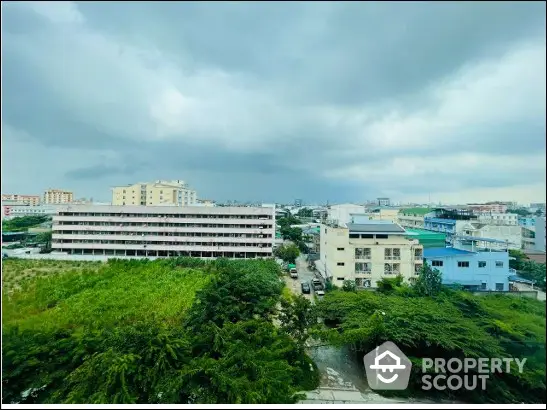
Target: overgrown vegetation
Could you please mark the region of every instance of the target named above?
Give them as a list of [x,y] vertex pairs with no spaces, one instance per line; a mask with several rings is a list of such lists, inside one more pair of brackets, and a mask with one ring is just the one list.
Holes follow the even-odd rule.
[[283,260],[284,262],[294,264],[300,253],[299,248],[295,244],[289,243],[287,244],[283,244],[275,249],[275,256]]
[[530,260],[524,252],[516,250],[510,250],[510,256],[516,259],[510,260],[510,267],[518,272],[519,275],[526,279],[533,281],[535,286],[546,292],[546,264],[537,262]]
[[2,232],[18,232],[25,231],[29,228],[35,227],[49,220],[49,216],[25,216],[23,217],[17,217],[10,219],[6,219],[2,221]]
[[153,261],[128,261],[112,260],[96,269],[71,270],[63,274],[22,280],[21,289],[3,297],[3,402],[40,403],[293,403],[300,397],[298,391],[311,388],[309,381],[318,379],[316,369],[302,351],[293,320],[295,313],[301,311],[296,301],[282,305],[283,325],[279,328],[273,325],[283,288],[277,264],[270,260],[236,261],[218,260],[211,263],[187,257]]
[[[350,346],[361,361],[364,354],[386,341],[393,341],[414,362],[409,387],[405,392],[381,392],[386,395],[406,395],[415,396],[432,395],[470,403],[544,403],[546,393],[545,378],[545,303],[530,299],[499,295],[475,296],[467,292],[450,290],[443,287],[434,297],[423,296],[423,289],[410,287],[395,278],[383,280],[378,292],[353,292],[331,291],[318,303],[319,315],[324,318],[327,328],[320,332],[320,337],[338,346]],[[523,373],[506,373],[490,375],[486,391],[451,390],[428,392],[422,391],[420,359],[425,357],[432,358],[502,358],[507,357],[528,358]]]

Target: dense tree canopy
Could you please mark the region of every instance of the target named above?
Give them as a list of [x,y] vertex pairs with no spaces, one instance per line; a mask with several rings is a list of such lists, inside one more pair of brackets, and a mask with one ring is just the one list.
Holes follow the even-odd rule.
[[409,389],[404,392],[385,392],[381,394],[406,394],[412,396],[424,395],[421,382],[420,358],[502,358],[506,357],[527,358],[525,370],[522,374],[516,372],[491,375],[486,391],[428,391],[427,395],[438,394],[454,400],[473,403],[489,402],[496,403],[544,403],[546,393],[545,378],[545,303],[530,299],[502,295],[476,296],[466,292],[443,289],[436,297],[421,296],[409,286],[391,281],[383,287],[386,292],[349,292],[337,291],[329,292],[319,304],[319,315],[324,318],[328,328],[322,332],[322,337],[334,344],[351,346],[359,358],[385,341],[394,342],[417,366],[413,366]]
[[276,256],[281,259],[285,262],[290,263],[294,263],[300,254],[300,250],[296,245],[292,243],[283,244],[276,248],[275,253]]
[[82,270],[46,277],[36,277],[23,282],[21,289],[3,297],[3,402],[40,403],[293,403],[300,397],[297,392],[310,386],[308,380],[317,380],[316,370],[290,333],[273,325],[283,288],[278,266],[271,260],[236,261],[220,260],[209,262],[185,257],[154,261],[110,261],[95,272]]
[[2,231],[7,232],[11,231],[13,232],[22,231],[26,231],[28,228],[37,226],[49,220],[49,216],[25,216],[23,217],[16,217],[11,219],[3,220],[2,223]]

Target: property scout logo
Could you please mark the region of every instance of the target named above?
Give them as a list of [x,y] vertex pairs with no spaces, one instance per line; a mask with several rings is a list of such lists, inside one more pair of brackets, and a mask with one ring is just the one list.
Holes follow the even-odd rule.
[[[458,390],[462,389],[471,390],[479,389],[486,390],[487,381],[492,373],[496,372],[501,373],[522,372],[527,359],[507,358],[467,358],[463,359],[453,358],[447,360],[443,358],[423,358],[421,368],[422,374],[422,390]],[[402,390],[407,389],[412,368],[411,362],[393,342],[386,342],[364,356],[364,363],[369,387],[375,390]]]

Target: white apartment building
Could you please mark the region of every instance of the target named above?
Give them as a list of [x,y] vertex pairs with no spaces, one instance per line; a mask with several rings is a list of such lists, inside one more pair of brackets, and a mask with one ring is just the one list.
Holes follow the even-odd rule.
[[53,216],[56,212],[56,206],[50,205],[40,205],[36,206],[16,206],[11,208],[10,213],[10,217],[37,216]]
[[519,224],[518,221],[519,216],[517,214],[511,213],[487,212],[483,212],[478,214],[478,220],[479,222],[491,225],[506,225],[515,226]]
[[206,258],[268,258],[273,256],[273,248],[275,237],[275,208],[270,206],[256,207],[213,207],[133,206],[73,205],[58,208],[58,213],[53,217],[52,236],[52,250],[69,254],[110,256],[149,257],[187,256]]
[[116,205],[120,206],[129,205],[156,206],[189,206],[197,203],[197,196],[196,191],[190,188],[187,183],[181,180],[172,180],[168,181],[160,180],[153,182],[147,182],[124,186],[112,187],[112,205]]
[[357,287],[376,288],[377,282],[383,278],[391,278],[402,275],[406,282],[414,282],[418,276],[423,264],[423,248],[417,240],[407,239],[405,230],[398,224],[382,221],[371,221],[364,223],[354,224],[350,223],[345,226],[335,225],[321,225],[320,240],[320,259],[315,262],[318,270],[324,278],[330,278],[335,286],[342,286],[345,280],[355,281]]
[[366,210],[364,206],[360,205],[350,204],[339,204],[330,206],[327,212],[327,221],[343,225],[351,222],[351,214],[365,214]]
[[547,251],[546,250],[546,223],[545,225],[546,217],[537,217],[535,223],[535,250],[543,252]]

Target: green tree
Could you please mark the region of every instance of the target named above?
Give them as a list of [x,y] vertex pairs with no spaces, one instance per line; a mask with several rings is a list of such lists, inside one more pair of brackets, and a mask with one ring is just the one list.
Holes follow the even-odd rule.
[[431,267],[426,263],[424,263],[417,279],[414,289],[418,295],[425,296],[435,296],[441,291],[442,287],[442,275],[440,271]]
[[284,244],[279,246],[275,251],[275,256],[281,259],[287,263],[295,263],[297,258],[301,254],[299,249],[293,242],[288,244]]
[[305,343],[309,337],[309,329],[317,324],[317,313],[310,301],[301,295],[293,296],[289,299],[281,298],[281,308],[278,317],[281,325],[281,329],[295,340],[297,345],[303,353],[305,347]]
[[313,217],[313,210],[308,208],[302,208],[297,212],[297,216],[301,217],[305,217],[309,218]]
[[352,292],[356,291],[356,285],[355,281],[351,280],[344,280],[342,288],[342,290],[348,292]]
[[524,208],[517,208],[515,209],[508,209],[507,212],[509,213],[513,213],[518,215],[524,217],[532,215],[532,213],[526,209]]
[[383,293],[390,293],[401,287],[404,279],[402,275],[398,275],[394,278],[383,278],[379,281],[377,281],[377,291]]

